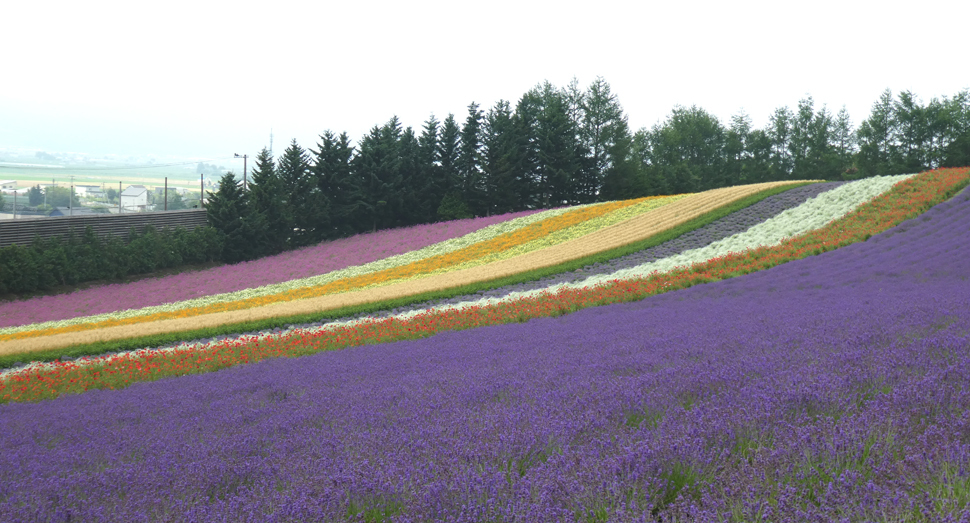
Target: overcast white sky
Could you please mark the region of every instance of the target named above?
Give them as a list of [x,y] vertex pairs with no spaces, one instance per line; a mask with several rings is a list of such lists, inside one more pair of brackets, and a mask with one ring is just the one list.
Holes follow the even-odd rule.
[[634,130],[664,120],[675,105],[699,105],[725,122],[743,108],[760,128],[777,106],[793,107],[807,94],[836,112],[845,104],[858,126],[883,90],[911,90],[925,102],[970,87],[966,65],[968,5],[953,1],[882,3],[852,1],[778,2],[493,1],[472,3],[452,1],[260,2],[173,1],[157,2],[74,1],[65,2],[19,1],[4,5],[0,45],[0,145],[36,147],[54,151],[223,157],[256,152],[268,143],[272,127],[276,154],[293,138],[309,149],[324,130],[345,131],[355,140],[396,113],[404,125],[419,128],[432,112],[441,120],[450,112],[463,121],[470,101],[487,108],[500,99],[514,101],[544,79],[561,88],[575,76],[583,87],[601,75],[617,94]]

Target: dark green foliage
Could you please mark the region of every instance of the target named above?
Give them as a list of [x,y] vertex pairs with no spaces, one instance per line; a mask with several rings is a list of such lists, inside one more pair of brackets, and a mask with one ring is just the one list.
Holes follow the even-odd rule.
[[469,207],[461,198],[460,192],[450,192],[442,200],[437,210],[437,216],[440,221],[448,221],[460,219],[471,218],[474,216]]
[[312,175],[317,186],[330,202],[330,231],[325,237],[333,238],[349,236],[358,231],[355,220],[363,204],[360,180],[352,170],[351,161],[354,152],[346,132],[337,137],[330,131],[326,131],[318,144],[318,150],[312,151],[313,157]]
[[403,195],[404,178],[402,173],[401,148],[401,125],[396,115],[382,127],[375,126],[361,141],[358,153],[352,161],[352,165],[361,183],[361,195],[359,211],[357,218],[358,231],[384,229],[403,225],[402,221],[404,200]]
[[596,200],[605,201],[635,198],[645,193],[644,181],[635,162],[633,152],[633,138],[629,131],[626,119],[624,118],[615,122],[611,129],[613,135],[612,142],[606,145],[606,154],[609,161],[603,173],[601,186]]
[[47,205],[54,207],[80,207],[80,201],[76,194],[72,195],[71,189],[67,187],[46,187],[44,190]]
[[834,133],[835,121],[825,107],[815,112],[813,99],[809,97],[799,102],[798,111],[793,122],[790,146],[793,162],[792,172],[789,178],[796,179],[835,179],[841,174],[840,159],[834,144]]
[[229,263],[257,258],[259,254],[259,246],[255,239],[259,237],[261,232],[260,228],[263,224],[259,220],[258,214],[254,219],[250,214],[248,205],[241,188],[240,183],[232,172],[228,172],[220,180],[218,189],[216,193],[209,193],[206,209],[209,224],[219,232],[222,238],[223,250],[220,258]]
[[674,194],[701,191],[721,186],[724,182],[724,162],[723,151],[725,140],[725,130],[717,118],[698,107],[694,106],[688,108],[676,107],[663,125],[656,125],[648,137],[651,149],[649,160],[654,169],[658,171],[654,176],[662,178],[667,190]]
[[617,97],[603,78],[597,76],[585,93],[572,95],[578,104],[578,113],[576,117],[580,123],[579,133],[581,142],[581,151],[576,155],[580,161],[580,167],[575,186],[577,203],[586,203],[607,200],[629,198],[636,195],[636,172],[631,163],[632,137],[624,114]]
[[44,204],[44,193],[38,184],[31,188],[28,192],[28,202],[30,206],[38,206]]
[[177,192],[173,191],[168,195],[167,210],[181,210],[189,208],[186,206],[181,194]]
[[315,244],[322,240],[330,231],[329,217],[330,213],[330,200],[321,188],[317,179],[312,175],[309,154],[293,139],[277,163],[276,173],[281,185],[283,204],[288,210],[286,217],[288,237],[287,246],[292,248]]
[[558,207],[576,202],[575,182],[581,167],[579,154],[578,124],[570,118],[568,99],[547,82],[532,91],[532,97],[538,108],[536,125],[536,151],[537,193],[539,206],[543,208]]
[[441,173],[439,141],[440,123],[432,114],[423,126],[421,134],[418,139],[417,160],[412,184],[418,196],[415,201],[414,223],[429,223],[437,220],[436,212],[445,193],[445,189],[441,181]]
[[446,194],[458,189],[460,185],[459,162],[461,132],[453,114],[449,114],[443,122],[441,131],[437,146],[437,156],[438,168],[436,172],[435,183],[442,197]]
[[501,214],[527,208],[526,204],[530,188],[530,180],[527,173],[521,169],[523,149],[519,146],[521,142],[508,101],[500,100],[489,112],[485,120],[483,147],[483,169],[485,181],[486,214]]
[[852,167],[852,158],[857,142],[857,141],[847,109],[843,106],[836,116],[832,130],[831,141],[839,172],[843,173]]
[[407,127],[402,133],[398,143],[400,185],[398,190],[401,201],[401,211],[398,217],[399,225],[409,225],[427,222],[426,218],[430,211],[423,191],[427,190],[431,182],[426,176],[428,172],[422,163],[423,150],[418,139],[411,127]]
[[954,141],[950,143],[944,151],[945,155],[941,165],[943,167],[957,167],[970,165],[970,130],[957,137]]
[[191,232],[181,227],[159,231],[149,227],[140,232],[131,230],[127,244],[118,237],[98,238],[90,226],[81,233],[71,232],[66,238],[56,237],[45,239],[36,238],[30,246],[15,245],[0,249],[0,293],[26,294],[46,290],[63,285],[75,285],[89,281],[122,279],[128,276],[181,266],[216,261],[221,252],[220,234],[213,227],[198,227]]
[[462,198],[469,206],[474,214],[481,216],[487,213],[488,200],[485,176],[483,169],[483,138],[484,112],[479,108],[478,104],[473,102],[468,107],[468,115],[461,130],[458,163],[458,169]]

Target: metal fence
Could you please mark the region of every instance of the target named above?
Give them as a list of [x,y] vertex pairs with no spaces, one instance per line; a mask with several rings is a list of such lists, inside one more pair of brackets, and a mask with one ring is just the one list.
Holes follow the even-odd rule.
[[36,236],[47,238],[57,236],[66,237],[72,228],[78,236],[85,231],[86,227],[90,226],[98,237],[114,236],[127,240],[129,232],[133,228],[139,232],[149,225],[157,229],[183,227],[190,230],[198,226],[207,226],[206,209],[189,209],[176,211],[121,214],[101,214],[77,216],[68,216],[39,219],[0,220],[0,247],[18,244],[23,245],[30,244]]

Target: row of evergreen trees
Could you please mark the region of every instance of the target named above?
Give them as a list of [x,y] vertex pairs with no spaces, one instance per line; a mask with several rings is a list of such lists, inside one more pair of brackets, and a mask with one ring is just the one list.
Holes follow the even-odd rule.
[[606,81],[599,77],[584,91],[574,82],[559,90],[547,82],[525,93],[514,106],[504,99],[486,111],[473,102],[461,124],[451,113],[442,122],[432,115],[419,131],[403,127],[397,117],[373,128],[354,146],[346,133],[323,132],[315,149],[304,150],[294,139],[277,161],[266,148],[257,155],[248,187],[244,190],[232,173],[225,174],[207,206],[210,222],[226,236],[223,258],[230,263],[366,231],[444,220],[651,195],[691,192],[724,186],[787,179],[839,179],[919,171],[929,168],[970,164],[970,90],[922,105],[913,94],[884,92],[868,117],[856,130],[844,108],[834,116],[826,107],[816,108],[811,97],[801,100],[794,111],[786,107],[775,110],[764,129],[754,129],[747,114],[735,115],[727,126],[699,107],[676,107],[664,123],[632,133],[619,101]]
[[71,286],[95,280],[118,280],[134,275],[150,273],[159,270],[220,260],[223,238],[214,227],[196,227],[192,232],[182,227],[157,231],[150,226],[139,232],[132,228],[126,241],[116,237],[98,237],[89,225],[84,231],[71,231],[66,238],[56,237],[42,239],[38,237],[29,245],[14,245],[0,248],[0,295],[9,293],[22,295],[66,285]]

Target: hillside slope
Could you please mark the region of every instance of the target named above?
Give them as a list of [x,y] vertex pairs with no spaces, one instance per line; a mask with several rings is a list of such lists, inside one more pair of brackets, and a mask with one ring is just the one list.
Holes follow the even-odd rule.
[[0,405],[1,519],[56,519],[69,511],[73,518],[118,521],[180,517],[201,521],[354,521],[662,521],[843,520],[930,521],[957,519],[968,510],[970,400],[970,195],[966,191],[919,216],[864,241],[757,273],[631,302],[587,309],[564,316],[441,334],[429,338],[318,354],[298,359],[281,358],[210,374],[170,379],[117,391],[95,391],[50,402]]

